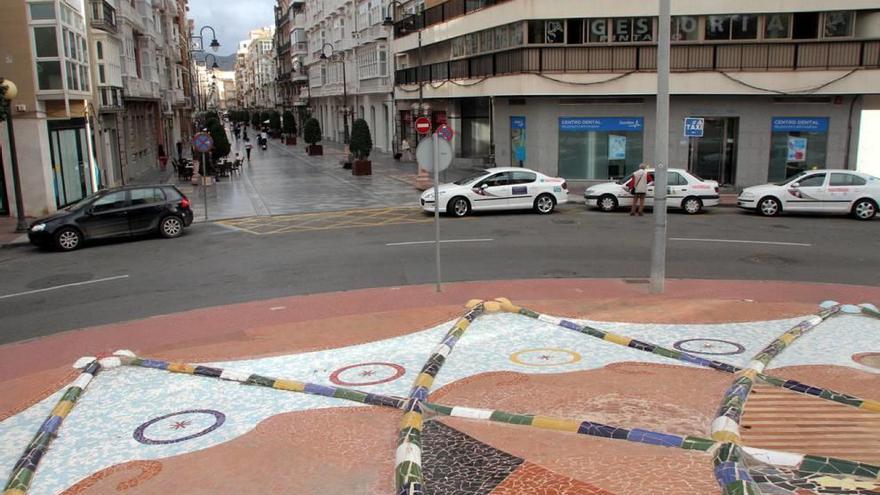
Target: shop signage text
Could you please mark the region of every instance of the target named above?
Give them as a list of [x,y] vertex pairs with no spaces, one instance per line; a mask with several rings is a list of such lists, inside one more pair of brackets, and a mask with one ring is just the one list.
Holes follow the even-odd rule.
[[559,131],[564,132],[614,131],[642,132],[644,127],[644,119],[641,117],[602,117],[598,118],[576,117],[559,117]]
[[829,119],[825,117],[772,117],[772,132],[828,132]]

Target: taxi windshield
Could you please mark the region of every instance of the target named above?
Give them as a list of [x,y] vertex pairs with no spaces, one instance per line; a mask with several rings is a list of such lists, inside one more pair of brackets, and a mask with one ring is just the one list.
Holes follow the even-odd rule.
[[453,182],[453,184],[458,185],[466,185],[471,183],[483,177],[487,174],[487,170],[483,170],[479,172]]

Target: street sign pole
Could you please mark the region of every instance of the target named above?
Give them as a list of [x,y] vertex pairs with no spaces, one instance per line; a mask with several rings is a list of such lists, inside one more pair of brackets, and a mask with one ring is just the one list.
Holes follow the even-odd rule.
[[669,85],[670,63],[670,42],[671,32],[670,0],[660,0],[658,49],[655,151],[655,195],[653,211],[654,221],[654,235],[651,256],[650,291],[655,294],[663,293],[665,288],[667,233],[667,199],[669,140]]
[[202,157],[201,161],[202,169],[202,179],[204,202],[204,219],[206,223],[208,220],[208,210],[207,187],[207,164],[205,160],[206,154],[205,152],[202,152]]
[[441,284],[440,237],[439,212],[439,170],[440,166],[439,147],[439,142],[438,133],[432,134],[432,154],[434,178],[434,212],[435,234],[436,281],[436,290],[438,293],[442,291]]

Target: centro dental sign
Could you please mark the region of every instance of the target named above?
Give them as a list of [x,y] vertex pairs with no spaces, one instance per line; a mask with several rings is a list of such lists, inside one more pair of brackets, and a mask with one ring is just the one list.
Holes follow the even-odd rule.
[[828,131],[829,121],[828,117],[772,117],[772,132],[809,132],[824,133]]
[[595,118],[581,117],[559,117],[559,130],[562,132],[581,132],[602,131],[635,132],[642,132],[644,127],[644,119],[641,117],[599,117]]

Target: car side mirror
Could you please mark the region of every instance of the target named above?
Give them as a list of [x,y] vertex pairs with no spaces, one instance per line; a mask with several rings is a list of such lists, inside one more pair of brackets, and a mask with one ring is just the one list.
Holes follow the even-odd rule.
[[480,186],[481,191],[482,190],[484,190],[488,188],[489,187],[487,183],[486,185],[485,183]]
[[89,216],[93,215],[94,211],[94,207],[88,207],[85,211],[84,213]]
[[799,182],[793,182],[790,187],[795,188],[799,188],[800,186]]

